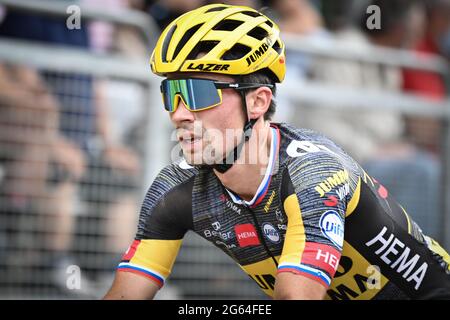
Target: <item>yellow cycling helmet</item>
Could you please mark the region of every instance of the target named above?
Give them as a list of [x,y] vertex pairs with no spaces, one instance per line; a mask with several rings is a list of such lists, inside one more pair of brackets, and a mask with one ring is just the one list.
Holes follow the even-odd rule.
[[[151,56],[151,63],[152,71],[156,74],[162,76],[175,72],[210,72],[231,75],[245,75],[261,70],[269,71],[268,73],[275,82],[282,82],[284,78],[286,69],[285,62],[285,47],[279,36],[279,28],[271,19],[249,7],[218,4],[210,4],[183,14],[168,25],[162,33]],[[206,54],[201,56],[200,52]]]

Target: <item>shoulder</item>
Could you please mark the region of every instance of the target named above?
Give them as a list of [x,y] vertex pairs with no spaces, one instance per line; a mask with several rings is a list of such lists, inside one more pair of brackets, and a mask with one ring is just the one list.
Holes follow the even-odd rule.
[[150,187],[146,195],[142,205],[139,220],[137,237],[147,239],[181,239],[187,230],[192,230],[192,191],[195,177],[198,173],[197,169],[189,166],[184,162],[170,164],[162,169],[157,176]]
[[360,168],[358,164],[339,146],[327,137],[317,132],[307,129],[295,128],[285,124],[280,124],[279,126],[282,139],[280,150],[280,165],[286,170],[285,174],[289,175],[295,189],[319,184],[323,180],[333,176],[340,181],[340,177],[346,180],[351,179],[355,179],[359,176]]
[[153,207],[164,198],[174,195],[181,196],[185,195],[187,199],[191,197],[192,183],[195,177],[198,173],[197,169],[188,165],[185,160],[165,166],[158,174],[151,185],[146,195],[142,209],[147,210]]
[[173,188],[193,179],[198,173],[198,169],[187,164],[185,160],[182,160],[172,164],[168,165],[161,170],[156,177],[152,185],[158,184],[159,188],[165,191]]

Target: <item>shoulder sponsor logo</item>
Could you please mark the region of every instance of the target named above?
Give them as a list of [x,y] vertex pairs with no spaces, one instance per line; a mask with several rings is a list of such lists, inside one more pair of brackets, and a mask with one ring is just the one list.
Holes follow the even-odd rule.
[[417,254],[414,254],[411,249],[393,234],[387,235],[387,228],[384,226],[380,232],[373,238],[364,244],[368,247],[371,247],[377,245],[381,245],[374,253],[387,265],[391,267],[395,271],[404,278],[406,282],[413,283],[415,291],[419,289],[426,274],[429,265]]
[[340,187],[335,191],[341,201],[350,193],[350,187],[348,183],[347,183]]
[[[320,184],[315,187],[315,191],[322,197],[328,192],[329,192],[334,188],[344,184],[345,183],[349,181],[349,175],[348,171],[344,169],[345,170],[340,170],[334,173],[329,177],[321,182]],[[345,190],[346,189],[342,190],[342,194],[345,194]]]
[[183,159],[179,164],[179,166],[180,168],[186,170],[195,168],[193,166],[189,165],[185,159]]
[[330,196],[326,197],[329,198],[323,202],[326,206],[333,207],[337,206],[338,202],[338,199],[334,196]]
[[344,225],[342,219],[337,212],[333,210],[329,210],[322,214],[319,222],[322,233],[331,241],[341,249],[342,249],[344,237]]
[[336,155],[336,153],[332,151],[327,147],[322,145],[312,143],[311,141],[306,141],[292,140],[286,150],[287,154],[292,157],[300,157],[310,153],[323,152],[323,151]]
[[281,238],[279,233],[277,229],[272,225],[269,223],[265,223],[263,226],[263,232],[266,238],[272,242],[275,243],[279,243]]
[[235,233],[240,247],[255,246],[261,244],[254,226],[251,224],[241,224],[235,226]]
[[190,63],[187,68],[187,70],[196,70],[204,72],[223,71],[227,71],[230,66],[230,64],[207,64],[199,63],[201,64]]

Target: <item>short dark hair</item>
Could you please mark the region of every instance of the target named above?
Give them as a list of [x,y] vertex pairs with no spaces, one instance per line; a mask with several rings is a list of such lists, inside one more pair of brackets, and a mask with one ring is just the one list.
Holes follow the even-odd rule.
[[[273,86],[271,89],[273,97],[272,98],[268,109],[264,115],[264,120],[271,120],[276,110],[276,102],[274,98],[276,94],[276,85],[272,78],[267,73],[262,70],[246,75],[242,75],[236,78],[236,81],[243,83],[251,83],[272,84]],[[244,91],[247,93],[257,89],[249,89]]]

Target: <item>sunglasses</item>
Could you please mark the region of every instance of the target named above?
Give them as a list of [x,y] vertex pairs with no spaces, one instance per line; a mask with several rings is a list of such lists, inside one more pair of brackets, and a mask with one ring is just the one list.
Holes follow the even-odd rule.
[[170,112],[175,112],[179,103],[179,99],[181,99],[188,110],[195,112],[209,109],[221,104],[222,102],[222,94],[221,89],[230,89],[241,90],[257,88],[264,86],[272,88],[273,84],[249,83],[235,83],[221,82],[208,79],[190,78],[188,79],[167,79],[163,80],[160,87],[165,109]]

